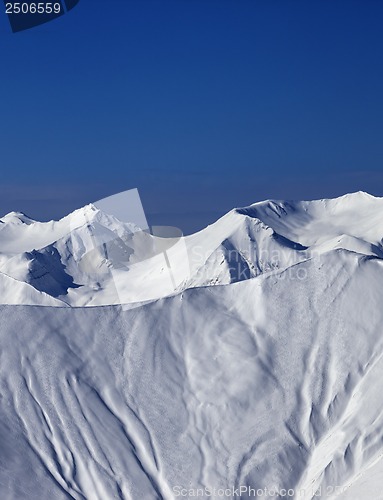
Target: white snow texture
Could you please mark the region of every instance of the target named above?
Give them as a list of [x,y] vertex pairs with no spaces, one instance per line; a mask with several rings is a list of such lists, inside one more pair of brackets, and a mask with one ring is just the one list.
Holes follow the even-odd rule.
[[56,222],[39,223],[16,211],[0,219],[0,499],[57,500],[67,498],[97,500],[125,499],[144,500],[187,498],[335,498],[345,500],[383,499],[383,199],[359,191],[336,199],[299,202],[266,201],[232,211],[201,232],[168,242],[89,205]]

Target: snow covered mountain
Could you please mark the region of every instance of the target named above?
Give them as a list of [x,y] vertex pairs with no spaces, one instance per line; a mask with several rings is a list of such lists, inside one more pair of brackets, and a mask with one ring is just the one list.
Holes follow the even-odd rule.
[[339,498],[344,500],[381,499],[383,470],[383,334],[383,199],[359,192],[335,199],[304,202],[266,201],[232,211],[212,225],[189,237],[161,239],[88,205],[58,222],[38,223],[16,212],[0,219],[0,499],[165,499],[202,497],[219,498]]
[[[12,213],[0,219],[0,272],[56,299],[47,301],[47,305],[76,306],[108,305],[124,303],[134,303],[172,295],[193,287],[228,284],[283,269],[338,248],[376,257],[382,257],[383,220],[380,215],[383,207],[383,200],[361,192],[330,200],[296,202],[266,201],[232,211],[210,226],[194,235],[178,238],[160,238],[102,212],[91,204],[57,222],[39,223],[19,213]],[[30,295],[20,303],[44,305],[42,294]],[[8,300],[4,294],[0,302],[6,304]]]

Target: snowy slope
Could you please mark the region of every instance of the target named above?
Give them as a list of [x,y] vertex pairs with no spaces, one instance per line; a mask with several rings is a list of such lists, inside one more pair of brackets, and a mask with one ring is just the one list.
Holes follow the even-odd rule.
[[20,214],[12,213],[0,220],[0,271],[73,306],[109,305],[123,303],[127,304],[156,299],[193,287],[228,284],[249,279],[264,273],[287,268],[295,264],[338,248],[357,252],[364,255],[383,256],[383,224],[382,219],[383,199],[359,192],[333,200],[322,200],[307,202],[295,202],[267,201],[231,211],[214,224],[196,234],[178,239],[156,237],[129,224],[122,223],[112,215],[105,214],[91,204],[56,222],[38,223]]
[[348,194],[335,199],[331,199],[297,202],[269,201],[257,203],[239,211],[252,217],[258,217],[280,234],[294,239],[304,245],[311,246],[318,245],[331,239],[349,236],[378,246],[382,244],[383,232],[383,220],[382,216],[383,204],[383,199],[372,196],[367,193],[361,191],[356,193]]
[[[231,212],[208,228],[179,242],[163,242],[173,266],[177,290],[161,282],[162,252],[155,254],[161,241],[89,206],[63,220],[42,225],[13,212],[0,223],[0,298],[0,338],[0,498],[28,500],[83,499],[176,499],[181,487],[189,489],[183,498],[191,498],[198,488],[230,488],[249,487],[270,492],[257,498],[276,498],[275,489],[291,489],[289,499],[329,498],[347,500],[382,499],[383,449],[383,334],[382,199],[358,193],[336,199],[307,202],[265,201]],[[152,286],[161,298],[139,305]],[[127,308],[117,304],[125,296],[135,307]],[[224,498],[254,498],[245,493]],[[183,262],[187,250],[187,274]],[[98,301],[109,305],[96,307]]]
[[58,307],[68,306],[67,304],[57,300],[48,294],[37,290],[32,286],[0,272],[0,292],[1,302],[4,304],[11,304],[15,305],[24,304]]
[[[383,455],[383,394],[380,385],[383,373],[382,300],[383,265],[380,261],[338,249],[325,258],[309,260],[289,270],[223,287],[207,287],[194,290],[129,311],[114,307],[74,309],[2,306],[1,338],[1,420],[0,483],[2,498],[39,499],[74,498],[100,499],[123,498],[143,499],[176,498],[173,487],[227,487],[245,485],[267,488],[294,488],[298,493],[293,498],[313,498],[312,490],[341,486],[347,499],[363,498],[346,493],[371,472]],[[373,498],[381,498],[381,480],[379,476],[369,488],[375,488]],[[305,279],[299,279],[298,268],[304,269]]]

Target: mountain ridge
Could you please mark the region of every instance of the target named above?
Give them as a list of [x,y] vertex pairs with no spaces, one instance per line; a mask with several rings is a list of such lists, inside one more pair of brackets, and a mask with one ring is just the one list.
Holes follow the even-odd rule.
[[[3,224],[0,228],[0,271],[43,291],[71,306],[90,306],[125,303],[137,303],[179,293],[191,287],[216,286],[254,278],[261,274],[287,268],[314,255],[342,248],[366,255],[383,256],[383,220],[380,215],[383,205],[383,200],[362,191],[331,199],[298,202],[275,200],[265,200],[246,207],[233,209],[215,222],[198,232],[184,237],[165,239],[154,236],[132,224],[120,221],[112,215],[104,213],[91,203],[56,221],[42,223],[28,219],[29,223],[23,223],[15,212],[2,218]],[[61,276],[59,284],[54,276]]]

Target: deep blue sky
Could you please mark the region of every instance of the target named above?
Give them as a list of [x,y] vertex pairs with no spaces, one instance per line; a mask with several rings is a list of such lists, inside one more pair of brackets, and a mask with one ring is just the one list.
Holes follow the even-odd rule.
[[19,209],[39,219],[56,218],[84,204],[125,189],[139,188],[150,223],[175,224],[187,232],[205,225],[234,206],[241,206],[266,198],[322,198],[362,189],[383,196],[383,2],[376,0],[303,0],[173,0],[81,0],[78,6],[60,19],[30,30],[12,35],[5,14],[0,15],[1,80],[0,131],[0,213]]

